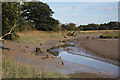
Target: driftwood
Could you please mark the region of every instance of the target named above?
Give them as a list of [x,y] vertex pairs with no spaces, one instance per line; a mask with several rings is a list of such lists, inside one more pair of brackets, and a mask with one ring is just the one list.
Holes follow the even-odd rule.
[[9,32],[4,35],[0,37],[0,40],[5,40],[2,38],[8,35],[13,33],[11,33],[16,26],[16,21],[14,25]]
[[52,58],[48,55],[47,55],[41,59],[47,59],[50,58],[48,59]]
[[66,35],[70,36],[74,36],[74,35],[77,30],[75,29],[73,33],[70,33],[70,32]]
[[71,35],[73,36],[77,30],[75,29],[73,33]]
[[37,47],[36,48],[36,54],[38,54],[42,53],[41,49]]

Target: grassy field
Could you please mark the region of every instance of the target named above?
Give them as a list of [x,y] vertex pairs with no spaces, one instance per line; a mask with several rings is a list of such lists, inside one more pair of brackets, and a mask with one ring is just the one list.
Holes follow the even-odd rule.
[[93,34],[100,33],[111,32],[115,32],[113,31],[117,32],[119,30],[91,30],[87,31],[78,31],[79,34]]
[[29,32],[24,32],[18,33],[21,37],[20,36],[19,42],[28,43],[43,43],[48,40],[51,39],[55,39],[53,38],[59,39],[63,38],[66,34],[66,32],[49,32],[45,31],[47,32],[43,31],[29,31],[31,32],[27,31]]
[[116,30],[97,30],[91,31],[93,30],[89,31],[78,31],[78,34],[96,34],[100,33],[103,34],[99,37],[102,38],[120,38],[120,33],[119,35],[120,31]]
[[[54,39],[61,39],[65,36],[67,35],[68,31],[65,31],[61,32],[63,31],[58,32],[54,32],[40,31],[25,31],[27,32],[22,32],[18,33],[21,37],[20,36],[19,42],[26,43],[43,43],[47,41],[47,40]],[[93,30],[89,31],[78,31],[74,34],[80,35],[78,34],[103,34],[99,37],[104,38],[120,38],[120,35],[118,35],[118,30]],[[74,31],[70,31],[71,33]]]
[[101,35],[100,38],[120,38],[119,31],[113,31],[109,32],[106,32]]
[[68,76],[65,76],[65,75],[55,71],[51,72],[45,71],[39,72],[34,68],[27,65],[27,66],[24,64],[22,64],[18,62],[13,61],[13,59],[8,58],[10,59],[3,57],[2,66],[2,77],[5,78],[68,78]]

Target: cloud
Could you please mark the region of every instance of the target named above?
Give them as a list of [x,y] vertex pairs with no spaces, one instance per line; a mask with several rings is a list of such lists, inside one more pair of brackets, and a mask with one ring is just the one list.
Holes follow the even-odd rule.
[[112,7],[108,7],[106,8],[101,8],[101,10],[106,10],[111,11],[112,9]]
[[60,6],[53,6],[52,10],[58,11],[61,12],[68,11],[72,9],[70,7]]
[[54,9],[59,9],[61,7],[57,6],[54,6]]
[[72,6],[72,9],[76,9],[76,7],[74,6]]
[[72,17],[76,17],[77,15],[76,14],[72,14]]
[[92,7],[89,7],[85,9],[90,10],[96,9],[96,6]]
[[66,14],[64,14],[64,17],[70,17]]

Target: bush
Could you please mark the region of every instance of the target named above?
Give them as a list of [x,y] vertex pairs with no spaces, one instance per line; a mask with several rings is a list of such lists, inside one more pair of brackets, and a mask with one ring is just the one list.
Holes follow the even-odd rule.
[[113,31],[111,32],[107,32],[101,35],[100,34],[100,38],[120,38],[120,34],[119,36],[118,31]]
[[8,35],[4,37],[4,39],[11,40],[19,39],[20,37],[17,33],[13,33],[13,34]]

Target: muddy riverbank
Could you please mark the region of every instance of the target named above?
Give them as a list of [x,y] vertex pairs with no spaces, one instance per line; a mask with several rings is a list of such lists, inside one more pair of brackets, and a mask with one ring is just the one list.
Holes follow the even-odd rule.
[[[61,39],[54,39],[50,39],[47,41],[41,44],[39,43],[34,44],[26,43],[19,43],[19,40],[18,42],[14,41],[8,41],[4,43],[3,44],[4,47],[9,49],[11,50],[3,50],[3,56],[10,56],[17,60],[18,61],[22,62],[23,63],[37,66],[39,69],[40,70],[46,69],[55,70],[62,72],[66,74],[72,73],[71,71],[75,69],[76,69],[77,72],[79,69],[79,73],[85,71],[82,71],[83,69],[88,71],[85,72],[86,74],[91,72],[92,71],[92,75],[94,72],[96,75],[96,71],[95,70],[90,70],[86,67],[83,66],[83,65],[72,63],[71,65],[71,62],[65,61],[59,58],[43,59],[42,59],[44,56],[45,55],[48,55],[52,57],[54,55],[52,55],[45,50],[52,48],[51,47],[62,45],[64,44],[64,39],[65,40],[69,40],[73,41],[77,43],[76,47],[78,47],[78,49],[82,46],[80,45],[87,47],[86,46],[86,45],[81,45],[84,44],[84,43],[87,44],[87,43],[84,42],[86,41],[93,40],[94,42],[94,39],[89,39],[85,38],[89,36],[90,37],[94,37],[96,38],[100,35],[98,34],[92,35],[94,34],[89,35],[85,34],[87,35],[81,35],[76,37],[72,37],[64,38],[62,39],[63,41],[62,43]],[[44,54],[44,55],[42,56],[31,55],[37,46],[38,47],[39,47]],[[59,62],[60,62],[63,61],[64,63],[64,65],[59,64]],[[105,57],[107,58],[110,56],[108,55]],[[105,75],[103,74],[97,74],[100,75]],[[92,50],[90,49],[88,48],[88,50]],[[90,45],[94,46],[93,44]],[[95,40],[99,40],[97,39],[95,39]],[[99,71],[98,73],[100,73]],[[96,54],[97,56],[97,53]]]

